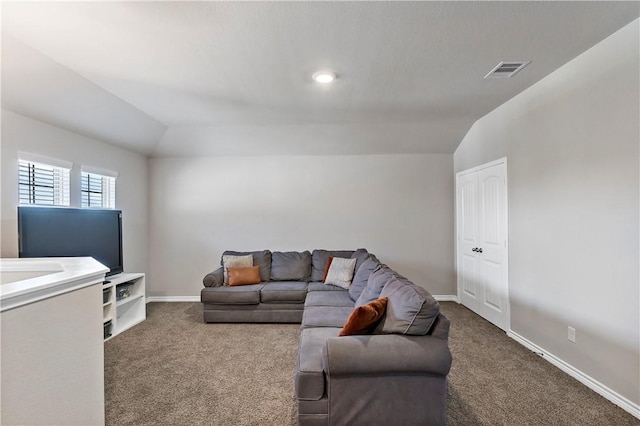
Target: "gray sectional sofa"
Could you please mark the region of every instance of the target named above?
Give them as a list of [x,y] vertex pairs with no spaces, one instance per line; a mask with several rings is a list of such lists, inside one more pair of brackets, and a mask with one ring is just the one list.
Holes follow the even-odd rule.
[[[218,268],[205,276],[201,295],[205,322],[273,322],[302,323],[295,373],[295,391],[298,407],[298,425],[364,425],[444,425],[446,420],[447,377],[452,361],[448,345],[449,321],[439,310],[438,302],[425,290],[394,271],[364,249],[354,251],[272,252],[267,250],[251,252],[226,252],[222,255],[253,255],[253,264],[260,266],[260,284],[229,286],[223,285],[223,267]],[[353,310],[381,297],[388,297],[385,315],[371,335],[338,336]],[[348,290],[321,282],[329,256],[356,259],[355,274]]]

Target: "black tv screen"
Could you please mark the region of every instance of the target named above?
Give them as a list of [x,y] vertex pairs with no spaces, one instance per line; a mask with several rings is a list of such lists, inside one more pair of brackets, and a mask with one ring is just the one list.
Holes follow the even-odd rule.
[[18,207],[19,258],[46,257],[75,257],[88,256],[92,257],[110,269],[106,275],[111,275],[123,272],[122,239],[122,214],[120,210],[105,210],[39,207]]

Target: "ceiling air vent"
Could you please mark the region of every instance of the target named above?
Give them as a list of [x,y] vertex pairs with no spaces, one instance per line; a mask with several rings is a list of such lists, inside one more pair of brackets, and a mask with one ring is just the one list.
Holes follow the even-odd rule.
[[484,78],[509,78],[511,77],[528,65],[532,61],[511,61],[507,62],[501,62],[488,73]]

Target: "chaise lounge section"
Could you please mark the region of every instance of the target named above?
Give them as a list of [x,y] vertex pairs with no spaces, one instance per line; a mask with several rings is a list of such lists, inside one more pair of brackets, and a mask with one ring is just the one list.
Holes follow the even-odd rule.
[[[448,346],[449,321],[439,310],[439,305],[427,291],[394,271],[364,249],[331,251],[321,250],[298,252],[272,252],[268,250],[249,252],[224,252],[220,267],[205,276],[201,299],[204,305],[204,322],[269,322],[302,323],[296,364],[295,389],[298,408],[298,424],[302,426],[356,424],[379,425],[397,424],[410,425],[445,425],[446,415],[447,376],[451,366],[451,356]],[[370,334],[340,335],[355,312],[382,298],[386,299],[386,311]],[[250,255],[253,267],[258,266],[260,283],[235,286],[224,285],[225,258]],[[347,289],[322,282],[332,258],[355,259],[354,272]]]

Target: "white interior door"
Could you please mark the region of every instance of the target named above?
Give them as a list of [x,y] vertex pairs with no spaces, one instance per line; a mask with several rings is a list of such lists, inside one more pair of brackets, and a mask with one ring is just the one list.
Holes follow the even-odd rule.
[[509,329],[508,268],[508,216],[506,159],[459,173],[457,177],[457,221],[458,237],[457,252],[458,292],[460,302],[505,331]]

